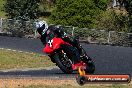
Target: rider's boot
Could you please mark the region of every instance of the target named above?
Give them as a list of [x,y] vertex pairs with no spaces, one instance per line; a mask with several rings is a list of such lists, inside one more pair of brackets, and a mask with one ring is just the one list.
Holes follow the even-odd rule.
[[[80,57],[81,59],[82,57],[85,61],[86,62],[87,60],[87,64],[91,65],[92,63],[92,59],[89,57],[88,56],[84,50],[83,49],[81,45],[80,45],[78,40],[76,39],[74,39],[74,46],[78,49]],[[77,65],[77,67],[80,66],[84,66],[84,64],[81,62],[75,64],[71,67],[75,68]],[[85,65],[85,66],[86,66],[87,65]]]
[[80,58],[83,58],[86,62],[87,60],[87,62],[89,65],[92,64],[92,59],[89,57],[88,56],[84,50],[83,50],[81,45],[79,44],[77,48],[79,50]]
[[85,69],[87,65],[85,65],[87,64],[81,61],[80,62],[73,64],[72,65],[72,69],[75,70],[76,70],[80,67]]

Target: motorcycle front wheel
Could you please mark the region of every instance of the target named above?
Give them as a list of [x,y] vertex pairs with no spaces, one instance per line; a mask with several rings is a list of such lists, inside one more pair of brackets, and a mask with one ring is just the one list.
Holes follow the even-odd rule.
[[77,56],[78,55],[74,53],[76,53],[74,50],[76,49],[72,46],[68,45],[62,45],[61,50],[60,48],[59,52],[55,53],[54,58],[55,61],[57,65],[64,73],[71,74],[73,72],[72,65],[74,60]]
[[64,73],[71,74],[73,71],[71,67],[71,65],[70,61],[66,61],[66,59],[64,58],[60,58],[60,57],[57,52],[54,56],[55,56],[55,60],[56,64]]

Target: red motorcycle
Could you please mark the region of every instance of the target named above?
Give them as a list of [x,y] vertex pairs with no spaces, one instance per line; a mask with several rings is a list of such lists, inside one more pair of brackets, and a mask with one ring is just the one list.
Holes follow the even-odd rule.
[[[49,40],[48,41],[45,48],[43,49],[43,53],[44,52],[49,55],[52,56],[51,58],[54,63],[56,63],[57,66],[65,73],[71,73],[75,70],[72,68],[73,62],[73,58],[79,57],[77,55],[77,53],[78,51],[76,47],[73,46],[67,42],[65,42],[62,38],[54,37]],[[82,63],[86,67],[85,71],[88,73],[94,73],[95,69],[95,66],[93,61],[92,60],[90,64],[88,63],[87,62],[87,58],[91,58],[87,56],[86,55],[84,59],[84,57],[80,57],[80,59]],[[86,54],[86,53],[82,47],[83,52]]]

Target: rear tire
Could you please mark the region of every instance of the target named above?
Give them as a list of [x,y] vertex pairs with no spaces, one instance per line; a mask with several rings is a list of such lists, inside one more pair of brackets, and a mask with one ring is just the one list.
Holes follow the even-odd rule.
[[92,63],[89,63],[85,70],[85,72],[90,74],[94,74],[95,71],[95,67],[94,62],[90,62]]
[[78,76],[76,79],[77,83],[81,86],[83,86],[86,82],[86,78],[83,76]]

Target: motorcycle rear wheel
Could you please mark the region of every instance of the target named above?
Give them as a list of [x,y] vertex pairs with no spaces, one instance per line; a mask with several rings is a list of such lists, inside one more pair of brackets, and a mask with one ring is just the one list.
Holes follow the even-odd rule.
[[94,62],[92,62],[89,64],[88,65],[85,70],[85,72],[90,74],[94,74],[95,70],[95,67]]

